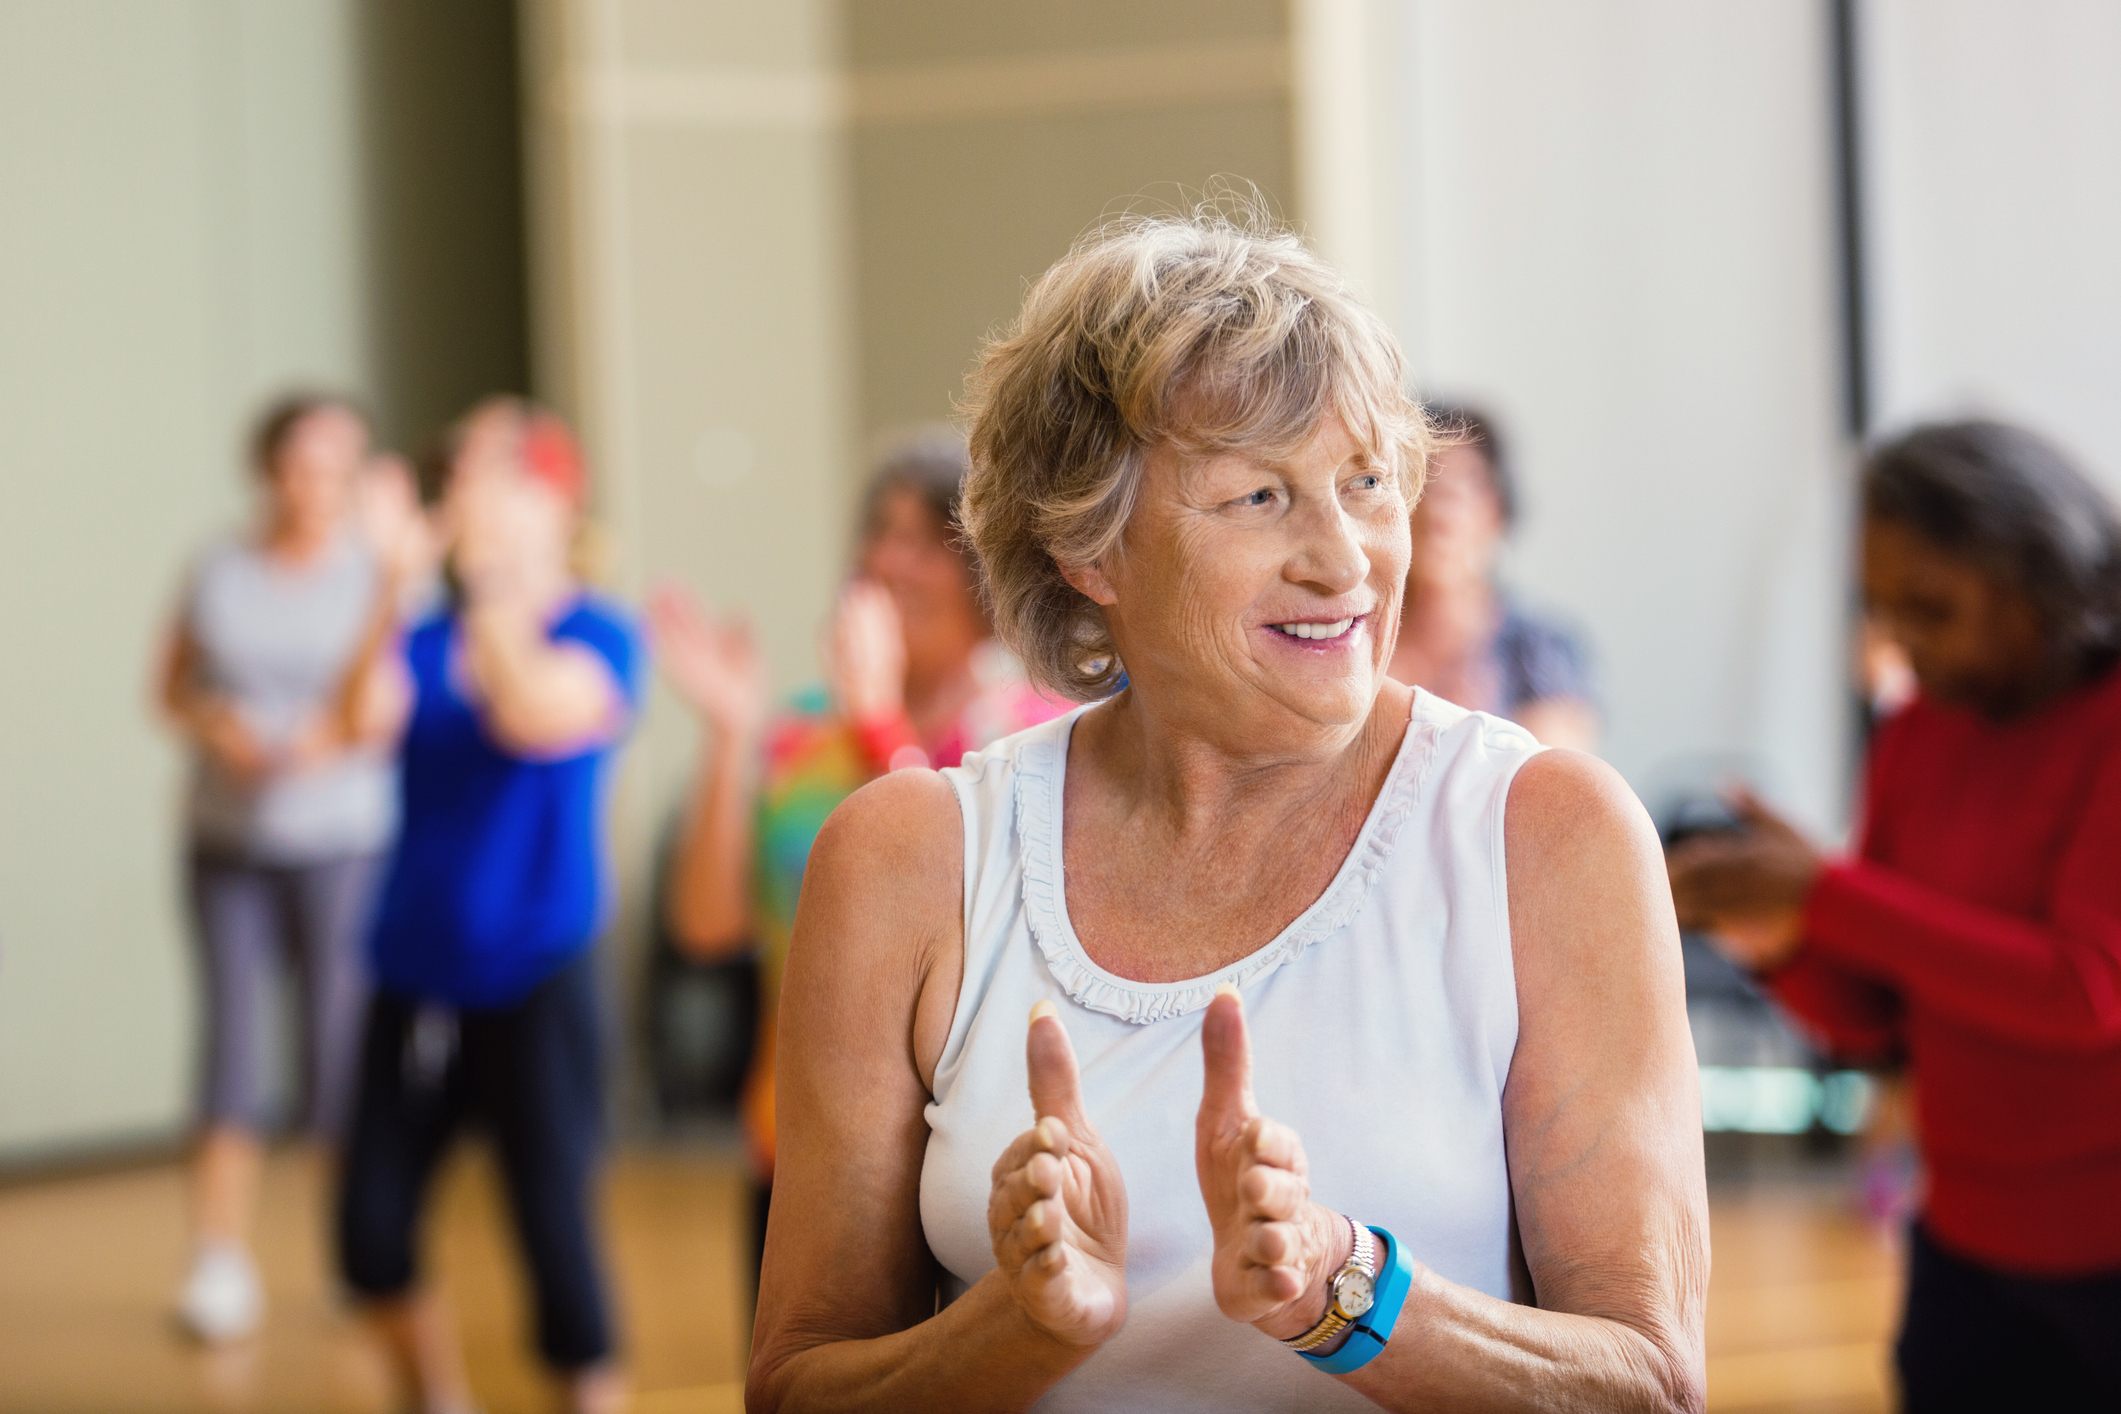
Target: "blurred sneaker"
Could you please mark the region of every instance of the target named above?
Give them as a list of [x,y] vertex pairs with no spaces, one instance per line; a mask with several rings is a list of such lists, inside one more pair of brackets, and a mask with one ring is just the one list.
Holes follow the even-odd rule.
[[246,1252],[226,1243],[202,1246],[180,1292],[177,1305],[178,1319],[192,1335],[210,1344],[238,1340],[253,1333],[262,1321],[263,1293],[257,1270]]

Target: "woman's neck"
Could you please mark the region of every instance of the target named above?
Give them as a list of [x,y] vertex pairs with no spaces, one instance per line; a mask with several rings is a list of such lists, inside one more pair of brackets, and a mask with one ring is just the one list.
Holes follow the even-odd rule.
[[306,523],[276,516],[269,519],[259,542],[261,551],[269,559],[286,567],[297,568],[313,563],[325,553],[337,537],[337,526],[329,524]]
[[[1364,720],[1347,728],[1285,721],[1248,728],[1207,704],[1186,704],[1170,715],[1149,710],[1136,692],[1127,692],[1079,722],[1095,741],[1095,750],[1080,759],[1096,759],[1104,787],[1123,798],[1122,812],[1147,822],[1155,833],[1172,840],[1215,837],[1235,842],[1257,831],[1278,832],[1283,821],[1315,814],[1323,802],[1357,800],[1364,815],[1398,752],[1411,711],[1411,693],[1401,684],[1386,679]],[[1280,749],[1264,753],[1250,744],[1263,739],[1285,743]]]

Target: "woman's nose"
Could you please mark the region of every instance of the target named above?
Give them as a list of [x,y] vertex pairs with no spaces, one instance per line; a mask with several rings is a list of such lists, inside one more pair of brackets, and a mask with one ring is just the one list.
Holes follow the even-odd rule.
[[1317,507],[1313,514],[1301,518],[1301,541],[1289,566],[1288,577],[1334,595],[1350,592],[1367,581],[1371,562],[1357,523],[1337,505]]

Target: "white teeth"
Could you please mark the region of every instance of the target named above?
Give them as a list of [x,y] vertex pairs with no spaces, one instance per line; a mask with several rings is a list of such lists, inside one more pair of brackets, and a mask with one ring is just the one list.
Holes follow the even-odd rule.
[[1332,623],[1288,623],[1272,625],[1279,631],[1294,637],[1310,640],[1339,638],[1351,628],[1355,620],[1352,616]]

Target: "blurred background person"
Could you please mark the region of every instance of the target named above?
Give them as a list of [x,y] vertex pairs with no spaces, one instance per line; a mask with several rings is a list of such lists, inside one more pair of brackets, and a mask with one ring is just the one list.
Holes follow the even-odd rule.
[[1855,858],[1831,861],[1757,801],[1740,799],[1743,830],[1696,837],[1673,850],[1670,874],[1683,921],[1709,931],[1840,1053],[1864,1058],[1905,1046],[1912,1064],[1927,1185],[1911,1240],[1907,1304],[1896,1353],[1907,1410],[2121,1408],[2121,1003],[2121,592],[2121,526],[2111,505],[2055,446],[2015,426],[1973,421],[1924,427],[1876,451],[1863,472],[1863,581],[1870,610],[1905,651],[1919,694],[1880,728],[1869,755],[1865,822]]
[[1524,609],[1500,584],[1496,566],[1519,511],[1515,479],[1504,442],[1492,419],[1474,408],[1441,404],[1430,407],[1437,426],[1450,438],[1413,513],[1414,555],[1406,592],[1404,616],[1390,671],[1395,680],[1425,688],[1456,704],[1515,720],[1545,745],[1596,751],[1600,733],[1600,713],[1587,648],[1574,630]]
[[607,920],[611,895],[602,822],[611,762],[636,713],[641,652],[632,617],[579,583],[570,565],[586,488],[584,467],[570,433],[555,415],[512,398],[477,406],[451,435],[441,491],[454,601],[413,629],[391,671],[402,730],[402,830],[388,870],[372,942],[377,989],[368,1014],[337,1218],[340,1266],[424,1410],[471,1408],[469,1387],[441,1297],[418,1281],[414,1244],[435,1169],[462,1128],[475,1118],[489,1131],[535,1291],[537,1346],[572,1410],[615,1410],[625,1401],[591,1208],[602,1145],[601,1045],[592,944]]
[[828,814],[860,786],[894,768],[956,765],[966,753],[1066,710],[1031,685],[1014,657],[992,638],[970,553],[956,529],[961,487],[969,466],[963,435],[945,426],[926,430],[888,453],[872,474],[861,504],[854,574],[840,596],[827,632],[826,684],[806,689],[769,720],[765,671],[748,629],[738,622],[715,622],[678,588],[664,588],[650,606],[659,657],[668,680],[699,717],[707,736],[662,905],[677,941],[696,957],[715,958],[756,946],[760,955],[759,1040],[741,1103],[755,1186],[754,1260],[760,1253],[774,1165],[773,1065],[779,986],[808,854]]
[[[176,1302],[183,1327],[210,1342],[245,1336],[262,1318],[264,1292],[249,1248],[270,1098],[263,1066],[274,984],[284,973],[299,983],[302,1127],[329,1145],[341,1137],[351,1096],[353,1060],[367,984],[361,937],[396,814],[386,721],[349,689],[382,639],[377,623],[394,618],[398,569],[375,554],[356,515],[371,439],[363,414],[343,398],[303,393],[286,398],[264,413],[251,439],[258,523],[209,547],[192,569],[165,646],[159,674],[161,705],[192,751],[185,840],[191,913],[204,975],[204,1047],[191,1189],[192,1261]],[[377,499],[379,524],[390,516],[387,492]]]

